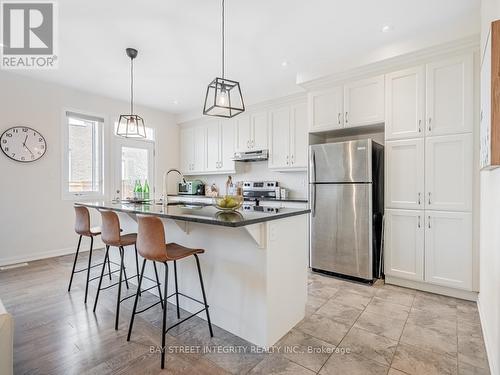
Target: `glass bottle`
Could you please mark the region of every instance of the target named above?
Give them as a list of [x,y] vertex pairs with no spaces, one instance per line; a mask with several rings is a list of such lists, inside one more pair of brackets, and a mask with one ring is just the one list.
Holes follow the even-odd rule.
[[142,191],[143,195],[143,199],[145,200],[149,200],[150,194],[150,189],[149,185],[147,181],[147,179],[145,179],[144,185]]

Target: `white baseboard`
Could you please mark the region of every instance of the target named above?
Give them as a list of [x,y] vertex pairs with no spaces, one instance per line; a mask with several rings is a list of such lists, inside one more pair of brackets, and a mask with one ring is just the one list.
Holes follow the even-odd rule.
[[391,284],[432,293],[439,294],[456,298],[468,300],[473,301],[477,301],[477,297],[478,293],[470,291],[463,290],[421,282],[410,280],[400,278],[386,275],[385,277],[385,281],[387,284]]
[[491,341],[489,337],[489,332],[486,328],[487,325],[482,308],[481,301],[481,295],[479,295],[477,303],[481,324],[482,331],[485,345],[490,369],[490,373],[493,375],[499,375],[499,369],[497,361],[498,358],[497,353],[491,345]]
[[[5,266],[20,263],[50,258],[65,255],[71,254],[76,252],[76,247],[75,246],[67,248],[46,251],[34,253],[27,255],[18,256],[5,258],[0,258],[0,266]],[[96,241],[94,245],[94,250],[103,249],[105,245],[100,241]],[[88,247],[81,246],[80,252],[85,252],[89,251]]]

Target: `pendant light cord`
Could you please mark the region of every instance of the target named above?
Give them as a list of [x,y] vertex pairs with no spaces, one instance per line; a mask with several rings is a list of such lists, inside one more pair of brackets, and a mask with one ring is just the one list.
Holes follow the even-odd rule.
[[134,85],[133,76],[133,58],[131,58],[131,113],[130,113],[132,116],[133,112],[133,83]]
[[225,10],[225,0],[222,0],[222,77],[224,80],[225,76],[225,66],[224,62],[225,58],[225,22],[224,18]]

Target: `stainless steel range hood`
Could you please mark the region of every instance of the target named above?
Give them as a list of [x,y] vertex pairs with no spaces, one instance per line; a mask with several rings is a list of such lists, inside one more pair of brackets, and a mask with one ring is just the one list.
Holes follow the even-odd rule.
[[268,150],[254,150],[256,151],[239,152],[235,152],[233,160],[235,161],[244,162],[264,161],[268,160]]

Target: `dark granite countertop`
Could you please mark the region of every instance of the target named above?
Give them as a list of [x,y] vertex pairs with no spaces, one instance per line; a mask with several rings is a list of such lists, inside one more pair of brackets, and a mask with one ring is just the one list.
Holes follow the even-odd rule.
[[310,209],[294,209],[288,208],[278,209],[277,212],[259,212],[251,211],[223,212],[210,205],[197,204],[169,203],[166,208],[161,204],[154,203],[148,204],[119,203],[108,201],[101,201],[97,202],[79,202],[75,204],[98,209],[107,209],[115,211],[133,214],[144,214],[177,220],[230,227],[242,227],[248,225],[260,223],[310,213]]
[[[285,202],[306,203],[308,203],[308,200],[304,198],[289,198],[285,199],[267,198],[245,198],[245,201],[252,201],[256,200],[261,201]],[[186,198],[200,198],[211,199],[213,198],[207,196],[201,195],[178,194],[177,194],[168,194],[168,196]]]

